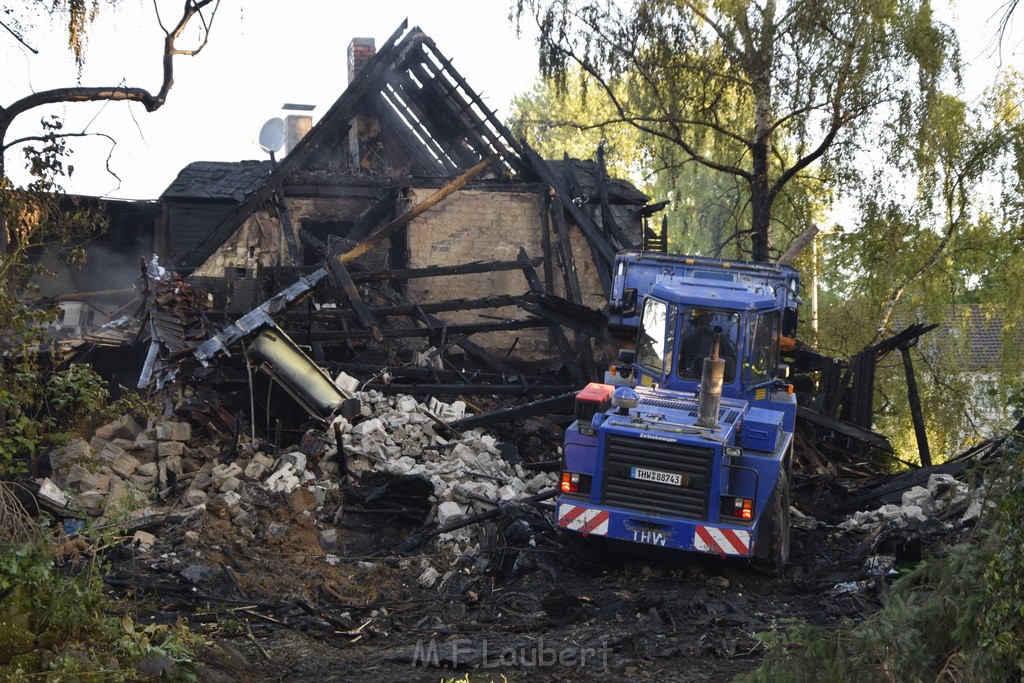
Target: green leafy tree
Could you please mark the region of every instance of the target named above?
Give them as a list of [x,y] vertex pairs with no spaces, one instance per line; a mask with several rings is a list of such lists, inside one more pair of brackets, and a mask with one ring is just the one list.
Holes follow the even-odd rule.
[[[670,251],[677,253],[696,253],[719,256],[744,256],[737,244],[737,237],[750,222],[750,202],[743,184],[734,176],[717,172],[686,157],[676,146],[623,121],[613,122],[617,114],[614,103],[582,68],[572,67],[575,72],[570,80],[587,86],[561,90],[554,78],[540,78],[530,91],[516,98],[509,125],[516,134],[523,137],[546,158],[559,158],[564,154],[577,158],[591,158],[602,144],[609,173],[630,180],[656,201],[670,200],[665,212]],[[822,220],[829,195],[828,186],[820,177],[810,178],[801,175],[791,181],[789,190],[776,204],[773,220],[787,238],[802,233],[810,223]]]
[[878,132],[872,125],[884,118],[896,134],[912,136],[944,76],[958,65],[953,32],[934,21],[928,0],[868,1],[797,0],[789,3],[733,1],[639,0],[629,3],[581,2],[574,0],[517,0],[513,8],[520,21],[529,16],[539,25],[540,70],[565,89],[573,79],[575,64],[588,78],[577,81],[585,97],[592,87],[606,95],[614,110],[605,123],[629,125],[662,142],[679,162],[692,162],[728,176],[744,191],[749,226],[738,233],[742,251],[763,262],[773,256],[772,232],[780,199],[801,178],[811,184],[817,179],[807,173],[818,164],[818,174],[846,183],[859,145]]
[[[15,120],[41,112],[50,105],[102,101],[139,102],[150,112],[164,105],[173,84],[174,57],[198,54],[205,46],[220,0],[185,0],[176,4],[176,22],[164,24],[155,5],[164,33],[161,83],[155,91],[126,85],[92,86],[79,83],[31,92],[0,106],[0,273],[5,285],[0,295],[0,476],[15,473],[43,449],[60,444],[75,432],[127,409],[126,403],[110,403],[106,387],[88,366],[42,362],[45,352],[51,352],[45,326],[54,319],[55,311],[31,309],[23,300],[33,276],[46,273],[30,256],[42,249],[62,252],[67,259],[80,257],[82,252],[66,247],[98,233],[104,226],[103,217],[91,211],[61,209],[62,185],[74,170],[65,161],[67,139],[88,134],[65,131],[59,118],[43,114],[38,131],[12,140],[8,134]],[[97,0],[35,0],[4,4],[0,13],[0,33],[33,55],[39,52],[34,45],[52,20],[62,22],[70,56],[82,72],[90,26],[100,10],[116,10],[119,2],[102,3]],[[29,181],[25,186],[14,187],[6,172],[19,150]],[[185,49],[179,42],[195,39],[195,44]]]
[[[830,267],[826,269],[823,314],[831,323],[823,328],[822,347],[836,355],[848,355],[914,322],[943,322],[952,332],[940,339],[935,332],[923,338],[915,352],[916,366],[926,379],[918,382],[934,450],[951,454],[978,435],[988,413],[1005,400],[1024,362],[1017,331],[1024,316],[1024,303],[1019,296],[1022,225],[1020,217],[1024,172],[1024,119],[1021,107],[1024,80],[1010,72],[973,106],[949,94],[936,95],[921,136],[890,148],[888,162],[865,187],[854,224],[830,237],[826,244]],[[978,313],[1004,320],[1002,371],[980,388],[967,342],[970,330],[980,319],[957,306],[969,301]],[[877,386],[881,401],[876,416],[883,431],[897,435],[908,434],[902,361],[896,356],[884,367]],[[909,452],[913,438],[902,438]]]

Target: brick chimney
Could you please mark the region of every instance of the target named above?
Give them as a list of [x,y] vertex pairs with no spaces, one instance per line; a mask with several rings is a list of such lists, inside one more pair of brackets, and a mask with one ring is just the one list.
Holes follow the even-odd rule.
[[357,37],[352,39],[348,48],[348,82],[351,83],[376,53],[375,42],[374,38]]
[[[377,173],[386,172],[379,162],[379,152],[381,145],[379,122],[375,116],[355,115],[349,130],[348,141],[350,167],[354,170],[363,169]],[[348,48],[348,81],[350,85],[376,54],[375,42],[373,38],[357,37],[352,39]]]

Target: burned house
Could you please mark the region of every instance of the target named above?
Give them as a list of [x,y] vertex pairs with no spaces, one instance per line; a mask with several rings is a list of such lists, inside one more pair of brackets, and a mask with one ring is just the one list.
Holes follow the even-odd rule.
[[376,51],[373,39],[355,38],[348,49],[349,86],[313,127],[306,116],[289,116],[290,144],[279,162],[195,163],[185,168],[161,198],[164,213],[155,240],[161,260],[208,294],[213,309],[234,319],[306,274],[326,266],[330,276],[319,281],[305,310],[278,322],[319,353],[341,345],[360,348],[388,338],[408,341],[410,349],[436,348],[472,356],[495,369],[517,359],[587,360],[572,339],[575,325],[593,325],[584,312],[602,309],[607,299],[613,253],[640,245],[644,222],[650,211],[647,197],[627,183],[607,178],[600,163],[569,160],[545,162],[524,142],[514,137],[423,31],[402,26]]

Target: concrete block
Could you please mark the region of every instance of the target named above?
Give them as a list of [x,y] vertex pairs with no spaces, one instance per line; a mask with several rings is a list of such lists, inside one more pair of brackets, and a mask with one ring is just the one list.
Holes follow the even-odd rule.
[[281,459],[283,463],[288,463],[292,464],[295,473],[298,474],[305,472],[307,464],[307,459],[305,454],[299,451],[293,451],[283,455]]
[[359,380],[351,376],[344,372],[341,372],[334,380],[335,385],[344,393],[351,395],[355,394],[358,390],[359,386]]
[[156,457],[155,448],[155,442],[136,442],[135,446],[128,452],[134,457],[139,460],[140,463],[144,464],[154,462]]
[[188,441],[192,436],[191,424],[186,422],[163,421],[156,423],[155,430],[155,440],[160,441]]
[[211,473],[211,482],[214,488],[221,490],[222,485],[227,479],[234,478],[239,478],[243,473],[242,469],[234,462],[227,464],[221,464],[214,467]]
[[97,459],[100,462],[106,464],[110,464],[126,451],[119,445],[113,442],[107,442],[102,449],[98,452]]
[[337,549],[337,530],[332,528],[324,529],[319,532],[319,539],[322,550],[333,551]]
[[440,575],[438,571],[432,567],[429,567],[418,577],[417,581],[423,588],[432,588],[440,577]]
[[54,451],[50,456],[50,460],[53,470],[60,470],[69,468],[72,464],[92,461],[94,452],[89,443],[79,437],[69,442],[62,451]]
[[151,491],[155,484],[156,475],[146,475],[140,474],[138,471],[127,480],[134,486],[140,490],[146,492]]
[[99,491],[105,493],[110,489],[111,476],[100,472],[86,473],[82,478],[78,484],[78,490],[83,491]]
[[465,515],[465,509],[460,505],[453,501],[448,501],[440,504],[437,510],[437,521],[442,526],[446,526],[451,523],[461,520]]
[[925,522],[928,518],[921,507],[916,505],[904,505],[901,511],[903,517],[907,520],[913,520],[919,522]]
[[252,480],[261,480],[266,472],[269,468],[269,465],[263,464],[265,463],[255,458],[247,464],[244,469],[244,474],[247,479]]
[[550,486],[550,482],[545,473],[539,473],[527,482],[526,489],[534,493],[538,493]]
[[204,490],[208,488],[212,485],[212,472],[216,465],[213,461],[208,461],[202,465],[196,473],[192,481],[192,488]]
[[290,463],[285,463],[276,471],[267,478],[265,483],[270,487],[273,488],[280,479],[287,477],[291,477],[295,478],[295,471],[293,465]]
[[230,491],[218,496],[218,500],[223,501],[226,506],[230,508],[238,505],[241,501],[241,497],[236,491]]
[[363,437],[373,433],[379,433],[382,437],[385,432],[381,420],[377,418],[371,418],[354,425],[352,432],[355,437]]
[[933,498],[949,498],[956,489],[959,483],[952,475],[944,473],[934,473],[929,476],[927,484],[927,489],[931,494]]
[[135,475],[146,477],[155,477],[158,472],[158,465],[154,462],[142,464],[136,471]]
[[888,520],[893,520],[902,516],[902,511],[901,507],[893,504],[887,504],[878,510],[882,518]]
[[93,490],[80,493],[76,498],[77,506],[88,515],[97,517],[101,515],[103,511],[106,494],[100,491]]
[[126,479],[133,475],[141,465],[140,461],[133,456],[121,450],[119,454],[111,461],[110,466],[113,472],[123,479]]
[[160,461],[160,466],[162,471],[166,470],[175,473],[176,475],[180,475],[184,473],[183,458],[179,455],[174,455],[172,456],[162,457]]
[[191,488],[184,494],[183,499],[184,504],[189,507],[193,507],[207,502],[208,498],[207,494],[203,490],[196,488]]
[[103,438],[124,439],[133,441],[143,430],[133,417],[129,415],[125,415],[109,425],[112,429],[111,433],[111,437],[105,437]]
[[147,501],[133,501],[132,496],[133,493],[141,498],[141,495],[128,483],[118,478],[111,479],[110,487],[107,493],[104,510],[104,514],[108,515],[126,512],[132,507],[133,502],[141,503]]
[[516,499],[520,493],[511,485],[506,485],[498,489],[498,498],[503,501],[508,501]]
[[926,514],[930,514],[932,507],[932,497],[929,489],[919,486],[915,486],[910,489],[902,493],[901,502],[904,508],[908,506],[914,506],[918,507]]
[[172,457],[181,457],[184,455],[186,448],[183,442],[179,441],[162,441],[155,445],[155,453],[157,450],[161,459]]
[[65,493],[55,484],[48,478],[39,482],[39,490],[37,495],[54,505],[62,508],[68,504],[68,499]]
[[301,483],[298,477],[293,474],[286,474],[286,475],[276,480],[271,487],[271,491],[289,493],[299,486]]

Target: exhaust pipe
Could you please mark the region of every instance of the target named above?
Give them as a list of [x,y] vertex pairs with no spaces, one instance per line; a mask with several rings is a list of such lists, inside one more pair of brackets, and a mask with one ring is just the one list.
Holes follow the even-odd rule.
[[700,391],[698,398],[698,413],[697,426],[710,429],[717,429],[722,391],[724,380],[725,360],[719,357],[720,336],[716,333],[712,345],[711,357],[704,357]]

